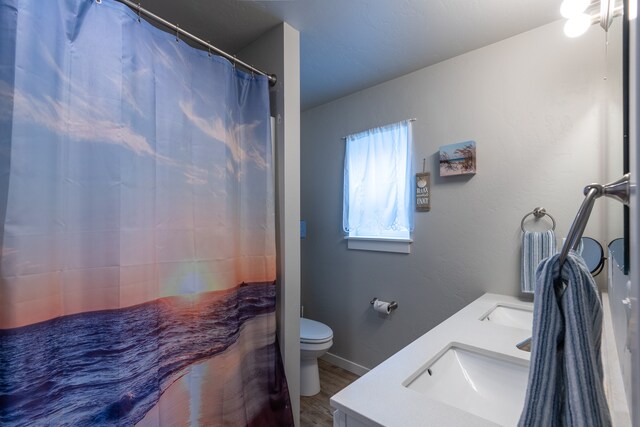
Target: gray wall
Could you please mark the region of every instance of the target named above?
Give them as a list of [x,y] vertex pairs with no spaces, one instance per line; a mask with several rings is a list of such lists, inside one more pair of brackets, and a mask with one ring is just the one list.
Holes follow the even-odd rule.
[[[620,73],[620,50],[610,49],[605,59],[604,32],[596,25],[579,39],[567,39],[562,32],[563,22],[556,22],[304,112],[302,116],[301,170],[302,216],[307,222],[307,239],[302,241],[302,300],[306,317],[322,321],[334,330],[333,354],[370,369],[487,291],[519,296],[520,218],[537,206],[544,206],[557,220],[557,236],[564,237],[583,199],[582,190],[587,183],[609,181],[611,144],[621,146],[621,126],[615,116],[619,110],[619,79],[603,79],[607,73]],[[432,176],[432,212],[416,214],[414,241],[409,255],[347,250],[341,227],[344,144],[340,138],[348,134],[413,117],[417,118],[414,127],[416,170],[421,171],[423,157]],[[477,141],[478,172],[475,176],[438,178],[438,146],[469,140]],[[607,244],[610,234],[620,234],[609,214],[608,201],[599,201],[585,234]],[[386,319],[371,310],[369,302],[373,297],[398,301],[399,309]],[[619,38],[619,26],[609,37]]]
[[295,422],[299,426],[300,388],[300,362],[299,315],[300,291],[300,248],[299,231],[300,209],[300,61],[299,32],[288,24],[284,23],[265,34],[252,44],[239,53],[238,57],[267,72],[277,74],[278,81],[275,87],[271,89],[271,110],[276,119],[276,142],[275,146],[276,176],[276,241],[278,258],[277,271],[277,332],[290,394]]

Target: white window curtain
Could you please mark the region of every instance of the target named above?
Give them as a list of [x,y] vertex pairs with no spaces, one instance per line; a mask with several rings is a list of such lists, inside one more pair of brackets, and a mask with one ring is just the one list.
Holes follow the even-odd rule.
[[411,122],[407,120],[402,122],[372,129],[347,137],[344,172],[343,227],[349,237],[410,239],[410,234],[413,229],[412,188],[413,165],[411,129]]

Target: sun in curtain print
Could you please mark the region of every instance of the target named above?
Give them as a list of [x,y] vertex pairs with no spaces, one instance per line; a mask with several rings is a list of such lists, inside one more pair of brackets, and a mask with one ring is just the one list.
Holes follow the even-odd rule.
[[193,48],[137,18],[135,13],[114,0],[0,0],[0,209],[2,248],[0,267],[0,426],[185,426],[285,426],[293,424],[288,392],[275,336],[275,241],[273,175],[267,79],[242,73],[223,60]]

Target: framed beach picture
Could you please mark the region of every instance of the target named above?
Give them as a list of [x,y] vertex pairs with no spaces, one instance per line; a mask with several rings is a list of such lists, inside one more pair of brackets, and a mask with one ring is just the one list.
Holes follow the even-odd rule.
[[467,174],[476,174],[476,145],[475,141],[467,141],[459,143],[453,144],[440,147],[439,154],[440,177]]

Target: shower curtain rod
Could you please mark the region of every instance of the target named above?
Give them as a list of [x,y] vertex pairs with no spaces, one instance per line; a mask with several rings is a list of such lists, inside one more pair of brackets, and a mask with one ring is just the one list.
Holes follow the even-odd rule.
[[[143,15],[171,29],[176,32],[176,36],[179,34],[207,48],[210,52],[212,51],[227,59],[233,63],[241,66],[247,69],[253,73],[266,76],[268,78],[270,86],[274,86],[277,81],[277,76],[274,74],[268,74],[258,69],[227,53],[194,35],[180,28],[178,24],[173,24],[149,11],[141,7],[141,3],[135,3],[129,0],[117,0],[117,1],[126,5],[138,13],[139,16]],[[100,4],[102,0],[95,0]]]

